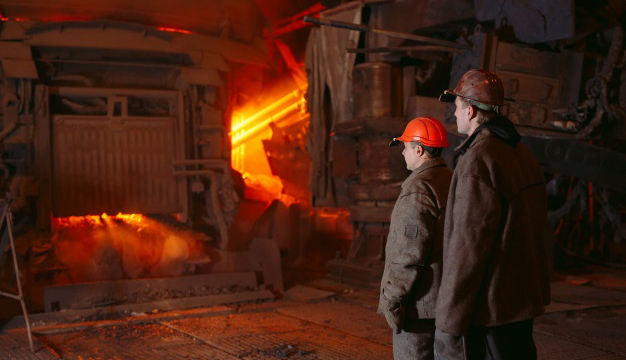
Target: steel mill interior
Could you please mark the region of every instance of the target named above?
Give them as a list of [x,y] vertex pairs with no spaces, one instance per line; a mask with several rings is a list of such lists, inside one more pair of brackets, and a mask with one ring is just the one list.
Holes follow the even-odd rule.
[[458,157],[453,150],[467,138],[457,127],[454,103],[439,102],[440,93],[455,86],[468,70],[479,68],[493,72],[502,80],[504,105],[500,110],[513,124],[540,165],[545,179],[550,256],[551,302],[535,320],[533,334],[539,360],[626,360],[626,157],[626,3],[622,0],[354,0],[89,0],[0,0],[0,359],[393,359],[393,333],[378,307],[392,212],[404,181],[410,174],[400,146],[388,147],[412,118],[436,117],[445,128],[449,142],[441,156],[452,171]]

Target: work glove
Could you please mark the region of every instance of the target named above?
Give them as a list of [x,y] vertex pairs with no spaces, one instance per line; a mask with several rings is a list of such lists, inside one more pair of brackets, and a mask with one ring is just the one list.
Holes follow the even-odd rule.
[[466,349],[463,336],[449,334],[437,328],[435,332],[434,355],[435,360],[467,360]]
[[395,334],[399,334],[403,328],[405,312],[401,302],[398,300],[393,300],[387,299],[383,297],[383,302],[382,300],[379,308],[379,312],[385,316],[387,322]]

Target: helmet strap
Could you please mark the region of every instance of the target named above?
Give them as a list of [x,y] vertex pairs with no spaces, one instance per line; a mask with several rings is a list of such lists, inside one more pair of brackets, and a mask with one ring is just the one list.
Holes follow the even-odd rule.
[[494,112],[499,114],[500,112],[500,106],[481,103],[470,99],[466,99],[470,104],[482,110]]

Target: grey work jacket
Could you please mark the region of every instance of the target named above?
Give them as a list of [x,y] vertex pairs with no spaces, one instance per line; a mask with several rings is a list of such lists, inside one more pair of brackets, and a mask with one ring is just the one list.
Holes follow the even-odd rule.
[[424,163],[412,172],[408,178],[403,182],[401,192],[392,211],[390,227],[385,250],[385,266],[381,284],[380,307],[383,308],[391,302],[401,301],[406,310],[406,318],[435,318],[435,307],[441,274],[442,241],[446,202],[452,174],[442,158],[433,158]]

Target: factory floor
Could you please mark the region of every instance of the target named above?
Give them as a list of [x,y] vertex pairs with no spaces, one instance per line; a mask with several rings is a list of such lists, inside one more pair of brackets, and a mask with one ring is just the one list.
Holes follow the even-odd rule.
[[[30,353],[26,332],[22,329],[6,330],[0,334],[0,359],[151,359],[355,359],[392,359],[391,334],[382,316],[376,314],[378,296],[375,290],[357,289],[322,278],[289,286],[279,299],[263,302],[175,311],[133,314],[122,319],[83,321],[66,324],[36,324],[33,330],[35,335],[35,353]],[[565,274],[557,274],[552,285],[553,301],[546,314],[536,319],[534,333],[540,360],[609,360],[626,359],[626,271],[596,267]]]

